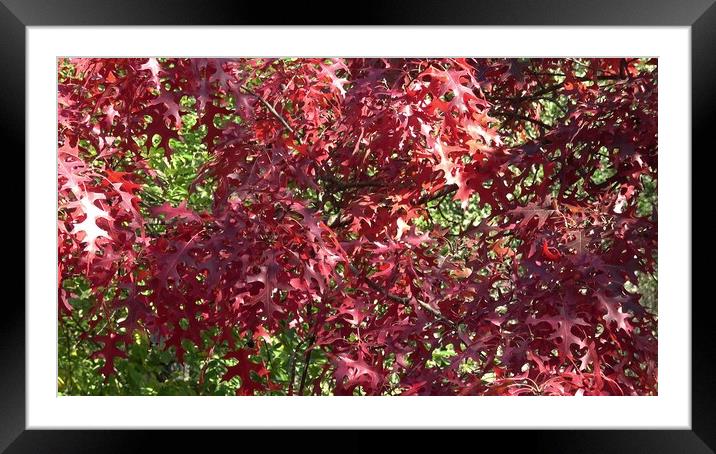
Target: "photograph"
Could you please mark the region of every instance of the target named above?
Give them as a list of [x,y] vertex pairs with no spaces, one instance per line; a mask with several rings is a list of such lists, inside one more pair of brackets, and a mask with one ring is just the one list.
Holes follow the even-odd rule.
[[320,57],[57,57],[57,396],[306,396],[658,396],[658,58],[654,56],[494,57]]

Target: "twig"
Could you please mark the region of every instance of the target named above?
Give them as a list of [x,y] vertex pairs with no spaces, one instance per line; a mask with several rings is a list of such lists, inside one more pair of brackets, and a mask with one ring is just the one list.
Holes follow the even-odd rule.
[[295,377],[295,365],[296,367],[295,361],[296,353],[301,346],[303,345],[304,341],[301,341],[292,352],[289,361],[289,367],[290,371],[289,380],[289,385],[287,393],[289,396],[293,395],[293,388]]
[[340,216],[336,217],[334,221],[327,225],[332,229],[333,229],[344,226],[352,222],[354,217],[349,215],[348,217],[341,219],[341,217]]
[[268,364],[273,369],[274,369],[273,364],[273,356],[271,348],[267,341],[263,338],[263,343],[266,351]]
[[66,394],[71,395],[72,391],[73,370],[72,363],[72,352],[70,335],[69,330],[66,330],[65,335],[67,352],[68,370],[68,374],[66,388]]
[[513,102],[513,103],[518,102],[518,103],[534,99],[545,95],[555,91],[563,87],[564,81],[544,88],[530,95],[526,96],[515,96],[511,97],[503,96],[494,96],[488,95],[488,100],[493,101],[497,100]]
[[205,388],[204,383],[206,371],[210,362],[212,354],[214,353],[215,345],[212,346],[207,353],[206,361],[202,366],[200,370],[199,377],[197,385],[197,392],[199,395],[203,395]]
[[305,363],[300,382],[299,390],[298,394],[303,395],[308,370],[312,355],[313,349],[313,344],[315,340],[315,335],[312,335],[309,339],[309,345],[306,352],[305,357]]
[[[418,206],[438,199],[454,192],[458,189],[457,185],[452,184],[446,186],[442,189],[432,194],[427,194],[411,202],[412,206]],[[334,221],[327,225],[332,229],[344,226],[352,222],[354,217],[350,216],[344,217],[336,217]]]
[[440,198],[457,190],[458,186],[454,184],[451,184],[446,186],[442,189],[432,194],[427,194],[419,198],[413,202],[413,206],[421,205]]
[[544,131],[552,128],[552,126],[547,124],[544,122],[527,116],[512,112],[502,111],[492,111],[495,115],[508,117],[517,120],[521,120],[531,122],[541,128],[541,132],[544,133]]
[[567,109],[561,105],[558,101],[552,98],[548,97],[541,97],[534,99],[537,100],[542,100],[547,101],[553,103],[562,113],[565,117],[568,113]]
[[290,133],[295,134],[295,130],[291,127],[285,118],[275,110],[275,108],[262,97],[244,85],[240,85],[240,89],[257,98],[282,124],[285,129]]
[[327,181],[335,186],[340,190],[355,188],[368,187],[381,187],[385,185],[383,182],[371,180],[353,181],[349,181],[345,182],[338,179],[328,174],[324,174],[320,177]]
[[351,263],[349,265],[352,272],[362,277],[370,288],[382,294],[386,297],[403,305],[408,305],[413,298],[416,302],[416,303],[442,321],[450,325],[456,325],[453,321],[444,317],[440,311],[421,301],[414,297],[404,297],[391,293],[386,289],[381,286],[362,273],[360,271],[356,266]]

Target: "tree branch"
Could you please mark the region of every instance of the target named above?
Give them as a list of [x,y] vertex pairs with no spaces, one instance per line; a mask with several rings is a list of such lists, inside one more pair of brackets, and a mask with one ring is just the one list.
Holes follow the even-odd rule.
[[370,288],[382,294],[386,297],[394,301],[407,306],[413,298],[416,302],[416,303],[442,321],[450,325],[454,326],[455,322],[443,316],[440,311],[430,306],[426,303],[421,301],[414,297],[403,297],[389,292],[384,288],[363,274],[356,266],[351,263],[350,268],[352,272],[362,277]]
[[[381,293],[390,299],[407,306],[412,298],[404,297],[390,293],[379,285],[365,276],[351,263],[350,267],[353,272],[363,277],[366,282],[372,289]],[[263,98],[244,85],[240,85],[240,89],[257,98],[282,124],[288,132],[295,134],[294,130],[282,116]],[[327,180],[337,185],[341,185],[345,188],[356,187],[373,187],[382,185],[382,183],[371,181],[366,181],[347,183],[342,182],[331,176],[324,175]],[[419,205],[438,198],[457,190],[457,185],[449,185],[434,194],[421,197],[413,205]],[[415,298],[415,301],[423,308],[441,320],[451,325],[455,324],[453,321],[446,318],[438,310]],[[292,395],[293,379],[295,372],[295,362],[292,367],[289,388],[289,395]],[[340,221],[329,227],[334,227],[342,223],[346,223],[351,221]],[[292,354],[290,363],[295,361],[295,351]],[[304,377],[302,377],[301,390],[304,384]]]
[[240,89],[257,98],[282,124],[285,129],[290,133],[295,134],[295,130],[291,127],[285,118],[275,110],[275,108],[262,97],[244,85],[240,85]]
[[386,185],[382,182],[373,180],[351,181],[344,182],[324,172],[320,177],[335,186],[338,190],[342,190],[354,188],[371,187],[381,187]]
[[419,198],[412,203],[414,206],[421,205],[440,198],[453,192],[457,190],[458,186],[454,184],[451,184],[446,186],[442,189],[432,194],[427,194]]
[[545,130],[550,130],[553,126],[547,124],[540,120],[535,119],[528,116],[522,115],[514,112],[502,111],[493,111],[492,113],[498,116],[502,116],[510,118],[517,120],[521,120],[530,122],[540,127],[543,134]]
[[290,372],[289,377],[288,389],[287,394],[292,397],[293,391],[295,376],[296,364],[296,360],[295,362],[297,352],[302,346],[305,341],[301,341],[292,351],[289,359],[289,363],[288,367]]
[[564,81],[544,88],[536,92],[526,96],[515,96],[511,97],[505,96],[497,96],[487,95],[487,99],[490,101],[496,101],[496,100],[512,102],[511,103],[528,101],[529,100],[540,97],[555,91],[563,87]]
[[[431,194],[427,194],[411,202],[412,206],[418,206],[436,200],[457,190],[458,186],[453,184],[452,185],[448,185],[436,192]],[[326,225],[331,228],[336,228],[344,226],[352,222],[353,218],[351,215],[347,217],[338,217],[331,223]]]
[[300,382],[299,390],[298,394],[303,395],[308,370],[311,360],[313,349],[313,344],[315,340],[315,334],[309,338],[309,345],[305,354],[305,363]]

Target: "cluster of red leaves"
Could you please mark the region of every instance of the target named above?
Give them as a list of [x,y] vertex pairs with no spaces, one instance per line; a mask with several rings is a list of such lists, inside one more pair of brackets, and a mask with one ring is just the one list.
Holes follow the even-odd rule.
[[[59,85],[59,281],[81,273],[97,291],[97,321],[123,308],[128,314],[99,341],[107,375],[137,328],[158,336],[182,358],[185,339],[203,347],[202,334],[214,328],[214,341],[237,345],[233,335],[263,337],[290,326],[331,360],[335,394],[351,394],[357,386],[368,394],[490,394],[625,395],[657,393],[656,320],[624,286],[642,272],[654,271],[657,240],[656,216],[638,216],[636,199],[646,176],[657,177],[657,71],[640,71],[634,59],[545,59],[525,61],[498,59],[72,59],[76,74]],[[151,215],[167,219],[166,233],[147,234],[140,210],[140,180],[153,174],[142,153],[144,139],[157,135],[169,154],[169,139],[182,140],[182,96],[192,97],[211,157],[195,184],[210,178],[216,185],[211,211],[202,213],[168,205],[151,207]],[[464,208],[474,201],[489,209],[488,217],[456,234],[429,222],[428,206],[449,197]],[[242,395],[273,389],[268,365],[255,363],[256,347],[240,347],[229,355],[239,361],[224,377],[240,376]],[[540,99],[567,99],[552,125],[542,120]],[[447,366],[428,367],[434,350],[451,344],[455,352]],[[607,159],[614,173],[598,184],[592,177]],[[61,310],[71,310],[64,288],[59,289]],[[221,120],[238,114],[240,122]]]

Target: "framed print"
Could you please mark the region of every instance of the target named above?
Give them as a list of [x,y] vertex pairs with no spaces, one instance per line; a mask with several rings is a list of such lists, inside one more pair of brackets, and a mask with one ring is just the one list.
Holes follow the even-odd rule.
[[[25,305],[7,304],[3,325],[2,447],[8,452],[123,449],[155,439],[165,449],[185,449],[185,436],[157,429],[480,429],[480,436],[501,437],[510,429],[509,448],[589,452],[714,452],[709,306],[692,296],[692,150],[705,147],[716,65],[712,50],[716,13],[713,3],[615,2],[573,5],[568,2],[458,2],[362,5],[349,17],[317,16],[296,4],[274,11],[262,5],[115,2],[3,2],[3,129],[8,151],[25,149]],[[332,431],[338,444],[362,434]],[[213,431],[209,445],[230,435]]]

